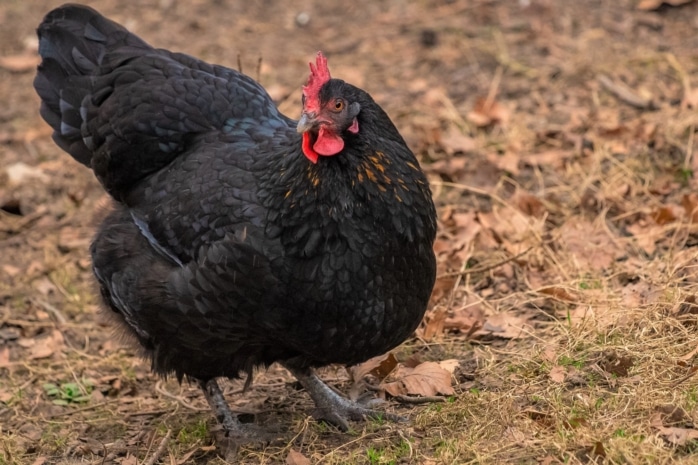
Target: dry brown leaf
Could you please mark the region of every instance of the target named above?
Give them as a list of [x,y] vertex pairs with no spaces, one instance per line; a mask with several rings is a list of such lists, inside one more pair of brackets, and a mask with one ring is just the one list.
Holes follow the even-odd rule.
[[[445,329],[445,322],[448,316],[448,312],[446,308],[442,306],[439,306],[425,316],[422,326],[420,328],[419,337],[423,339],[427,342],[431,342],[434,338],[443,334]],[[452,284],[450,289],[452,288]]]
[[651,214],[652,219],[659,225],[665,225],[674,222],[679,218],[680,214],[677,207],[669,205],[660,207]]
[[550,150],[531,154],[525,154],[521,156],[521,161],[525,164],[536,167],[537,166],[545,166],[545,167],[558,169],[563,167],[567,159],[571,158],[574,154],[572,150]]
[[567,289],[557,286],[549,286],[539,289],[538,288],[538,292],[543,294],[548,295],[556,299],[564,301],[574,302],[578,301],[579,297],[571,292]]
[[694,0],[642,0],[637,4],[637,9],[647,11],[655,10],[659,9],[662,5],[673,6],[679,6],[687,4],[692,2]]
[[549,374],[549,376],[553,382],[560,383],[564,383],[567,373],[565,367],[558,365],[552,368]]
[[615,322],[615,318],[608,308],[604,307],[597,307],[586,305],[579,305],[568,312],[566,316],[569,318],[570,322],[573,326],[581,326],[585,325],[587,321],[592,321],[597,327],[602,328],[609,326]]
[[10,351],[8,346],[5,346],[0,348],[0,367],[6,367],[10,366]]
[[689,193],[691,194],[684,195],[682,199],[682,205],[688,218],[689,218],[691,223],[698,223],[698,194],[694,193]]
[[650,425],[658,431],[659,435],[663,437],[668,442],[675,445],[684,445],[690,441],[698,439],[698,430],[687,426],[693,423],[689,415],[680,407],[670,404],[665,404],[657,407],[650,418]]
[[609,234],[602,226],[580,218],[573,217],[564,223],[560,229],[560,241],[565,250],[570,253],[581,271],[588,270],[603,271],[608,269],[618,257],[622,256],[624,252],[609,235]]
[[64,339],[62,333],[54,328],[49,335],[42,337],[38,337],[34,339],[35,343],[30,347],[29,359],[37,359],[46,358],[60,351],[64,344]]
[[504,312],[488,316],[482,328],[474,333],[474,337],[491,336],[509,339],[514,339],[526,337],[531,333],[532,329],[528,322],[530,315],[521,314],[515,315]]
[[444,331],[459,332],[469,336],[479,329],[483,327],[485,319],[485,312],[481,305],[469,303],[463,307],[455,309],[452,312],[446,319],[443,325]]
[[514,151],[507,150],[504,154],[489,152],[485,155],[488,161],[499,169],[515,176],[519,174],[520,170],[519,169],[520,156]]
[[451,125],[445,134],[442,135],[439,141],[439,144],[447,153],[452,155],[458,152],[468,152],[473,151],[477,148],[475,141],[472,137],[465,135],[458,127]]
[[654,303],[663,293],[661,289],[645,281],[639,281],[635,283],[629,284],[622,289],[621,295],[623,306],[627,308],[635,308]]
[[128,456],[121,459],[119,463],[121,464],[119,465],[138,465],[138,458],[132,455],[128,455]]
[[511,200],[524,214],[538,218],[542,218],[547,211],[544,205],[538,197],[520,189],[514,194]]
[[460,360],[456,359],[449,359],[438,362],[439,366],[446,370],[450,373],[453,374],[455,370],[460,364]]
[[36,54],[22,54],[20,55],[13,55],[0,57],[0,68],[2,68],[12,72],[25,72],[34,71],[40,62],[40,57]]
[[467,114],[467,118],[470,122],[479,127],[484,127],[496,124],[499,124],[505,126],[510,116],[510,111],[503,105],[496,101],[488,99],[484,97],[479,97],[476,101],[472,111]]
[[598,365],[605,371],[619,377],[626,377],[629,373],[629,369],[635,365],[632,357],[627,355],[623,355],[613,350],[609,350],[603,354],[603,358]]
[[425,362],[414,368],[400,367],[394,374],[395,381],[381,383],[380,387],[394,397],[408,395],[416,395],[428,397],[440,394],[445,395],[452,395],[455,393],[451,385],[451,373],[435,362]]
[[370,374],[376,377],[380,381],[386,378],[397,366],[398,362],[395,356],[391,351],[389,353],[374,357],[358,365],[351,367],[349,371],[351,377],[354,382],[362,380],[365,376]]
[[647,255],[653,255],[657,247],[657,242],[666,234],[663,227],[653,224],[648,224],[645,220],[641,220],[627,226],[627,231],[631,233],[637,244]]
[[[682,108],[687,109],[698,109],[698,89],[691,89],[686,91],[681,103]],[[696,157],[693,157],[693,162],[696,163]]]
[[292,448],[291,447],[285,461],[286,465],[310,465],[311,461],[301,453]]

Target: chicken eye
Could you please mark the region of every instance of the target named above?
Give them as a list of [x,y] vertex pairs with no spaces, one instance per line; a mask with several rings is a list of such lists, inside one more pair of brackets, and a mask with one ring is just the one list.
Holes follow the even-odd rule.
[[334,110],[338,112],[343,110],[344,108],[344,101],[340,99],[336,99],[334,103]]

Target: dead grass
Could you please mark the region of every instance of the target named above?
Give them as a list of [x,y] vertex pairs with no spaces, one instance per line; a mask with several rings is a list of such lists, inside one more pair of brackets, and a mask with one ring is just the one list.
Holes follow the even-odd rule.
[[[98,316],[86,251],[95,218],[104,207],[103,194],[91,175],[57,150],[39,120],[29,72],[0,70],[0,91],[5,107],[0,110],[0,158],[8,164],[24,161],[47,177],[13,182],[0,171],[0,464],[155,463],[338,464],[693,463],[698,445],[696,367],[698,355],[698,242],[696,129],[698,121],[697,3],[655,12],[637,11],[634,2],[531,2],[529,9],[512,2],[461,1],[384,4],[359,1],[346,8],[323,2],[290,2],[271,17],[261,3],[161,2],[147,5],[101,0],[94,5],[133,27],[152,43],[236,66],[236,52],[249,69],[263,55],[261,79],[290,115],[295,115],[307,59],[317,47],[329,52],[334,75],[362,84],[394,117],[403,134],[425,162],[440,209],[439,275],[430,312],[418,336],[396,350],[398,360],[460,360],[452,379],[456,395],[430,405],[390,403],[388,409],[411,418],[405,425],[371,421],[345,434],[309,418],[310,400],[280,367],[258,374],[250,391],[241,396],[242,382],[228,382],[225,390],[234,409],[263,427],[280,431],[279,442],[243,446],[226,460],[215,440],[217,427],[196,387],[156,379],[131,350],[116,344]],[[26,41],[48,6],[38,0],[0,4],[2,56],[27,55]],[[346,392],[351,385],[344,369],[331,367],[322,376]],[[293,25],[299,11],[310,11],[312,21],[305,29]],[[50,395],[47,382],[59,390]]]

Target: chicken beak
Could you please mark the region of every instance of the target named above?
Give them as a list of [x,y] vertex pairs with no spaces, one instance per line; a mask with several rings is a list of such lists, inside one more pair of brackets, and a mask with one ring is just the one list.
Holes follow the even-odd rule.
[[301,117],[297,124],[297,133],[304,133],[312,129],[317,123],[316,119],[315,114],[311,113],[306,113],[304,112]]

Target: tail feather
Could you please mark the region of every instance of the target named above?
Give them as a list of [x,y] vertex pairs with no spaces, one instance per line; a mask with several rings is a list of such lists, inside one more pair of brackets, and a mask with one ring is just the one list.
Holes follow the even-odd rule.
[[69,153],[80,163],[91,166],[94,147],[90,147],[90,139],[84,134],[85,112],[85,99],[91,97],[94,90],[95,76],[109,51],[123,47],[141,49],[150,49],[147,44],[118,24],[102,16],[94,10],[83,5],[68,4],[49,12],[38,28],[39,42],[39,53],[43,57],[33,84],[42,101],[40,114],[54,130],[53,138],[57,145]]

